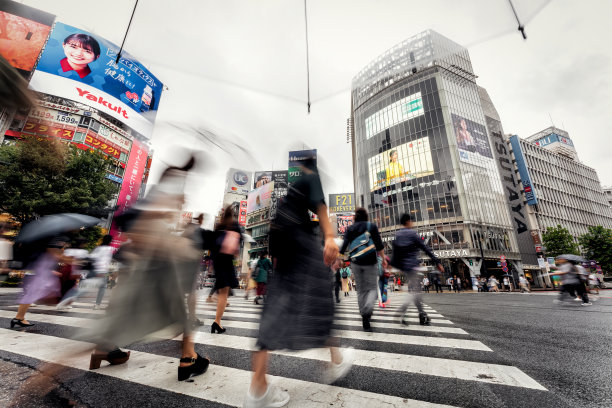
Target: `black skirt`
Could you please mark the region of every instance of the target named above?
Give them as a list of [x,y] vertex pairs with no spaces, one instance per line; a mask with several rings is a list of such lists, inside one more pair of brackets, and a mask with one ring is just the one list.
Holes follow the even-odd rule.
[[232,255],[216,253],[214,257],[213,262],[214,271],[215,275],[215,288],[220,289],[227,287],[234,288],[238,287],[238,280],[237,280],[233,263],[234,259]]
[[279,258],[271,281],[268,287],[268,293],[262,314],[257,345],[261,350],[278,350],[282,349],[301,350],[326,346],[330,337],[334,316],[334,310],[332,272],[323,262],[323,254],[319,238],[297,228],[294,233],[296,248],[291,258]]

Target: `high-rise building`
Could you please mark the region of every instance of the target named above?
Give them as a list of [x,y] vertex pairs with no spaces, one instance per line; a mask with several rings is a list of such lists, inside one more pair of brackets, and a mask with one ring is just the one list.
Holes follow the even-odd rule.
[[603,186],[602,188],[607,200],[611,210],[612,212],[612,186]]
[[551,126],[525,139],[526,141],[531,142],[538,146],[545,148],[545,149],[569,158],[578,162],[578,156],[573,143],[567,131],[558,128],[554,126]]
[[[601,226],[612,229],[612,216],[608,199],[602,188],[595,170],[579,162],[576,153],[572,156],[554,149],[549,148],[550,144],[542,146],[541,139],[533,138],[522,139],[514,135],[509,137],[509,147],[512,151],[519,177],[525,189],[525,197],[530,211],[535,217],[534,229],[541,235],[546,229],[560,225],[568,229],[575,238],[587,232],[589,226]],[[571,146],[574,153],[576,152],[566,131],[554,130],[563,132],[565,141],[560,143]]]
[[351,134],[353,153],[355,204],[366,208],[372,221],[378,224],[384,242],[391,242],[399,225],[401,213],[410,213],[418,231],[443,261],[447,273],[467,277],[523,271],[523,261],[517,241],[516,225],[508,203],[507,190],[503,185],[497,153],[493,148],[481,97],[467,49],[430,29],[400,43],[371,62],[352,81],[352,99]]

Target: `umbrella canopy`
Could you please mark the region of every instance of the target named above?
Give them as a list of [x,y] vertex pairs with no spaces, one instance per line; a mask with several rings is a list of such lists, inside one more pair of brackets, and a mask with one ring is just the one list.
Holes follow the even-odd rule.
[[56,235],[69,231],[83,227],[89,227],[97,224],[101,221],[95,217],[74,213],[63,213],[46,216],[29,223],[22,228],[15,242],[18,243],[27,243],[37,241],[46,238],[50,238]]
[[578,263],[585,262],[585,259],[582,257],[578,255],[570,254],[563,254],[558,256],[557,255],[556,259],[562,259],[572,262]]

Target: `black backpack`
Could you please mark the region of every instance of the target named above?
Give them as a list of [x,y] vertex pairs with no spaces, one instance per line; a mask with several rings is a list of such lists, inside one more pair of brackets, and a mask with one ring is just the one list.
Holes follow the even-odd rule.
[[343,267],[341,275],[343,279],[344,279],[348,278],[348,273],[345,267],[344,269]]

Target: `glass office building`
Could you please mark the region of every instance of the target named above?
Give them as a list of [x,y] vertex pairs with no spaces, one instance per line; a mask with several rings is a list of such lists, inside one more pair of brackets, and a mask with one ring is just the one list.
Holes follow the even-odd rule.
[[521,260],[496,157],[488,130],[481,100],[467,49],[433,31],[429,30],[400,43],[370,63],[353,79],[351,131],[356,202],[367,209],[373,222],[378,224],[385,242],[390,243],[399,227],[399,219],[402,213],[411,213],[418,231],[444,262],[448,274],[457,274],[464,277],[495,274],[499,277],[505,272],[502,258],[508,259],[508,270],[522,270]]

